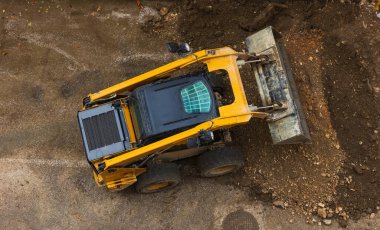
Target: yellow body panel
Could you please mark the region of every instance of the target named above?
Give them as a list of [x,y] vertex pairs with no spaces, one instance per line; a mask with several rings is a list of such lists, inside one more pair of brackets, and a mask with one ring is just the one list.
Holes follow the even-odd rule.
[[137,176],[145,172],[145,168],[113,168],[115,169],[103,171],[99,174],[98,174],[94,172],[93,174],[96,181],[99,186],[106,186],[109,190],[113,190],[114,191],[123,189],[136,182],[137,180]]
[[113,94],[132,90],[142,85],[147,84],[164,76],[166,76],[170,73],[185,67],[192,64],[201,61],[205,62],[208,58],[209,59],[222,56],[235,55],[239,54],[231,48],[226,47],[218,49],[210,50],[203,50],[190,55],[150,71],[115,85],[95,93],[89,95],[92,102],[99,99],[106,98]]
[[123,105],[122,108],[125,115],[125,118],[126,122],[130,137],[130,142],[131,144],[135,144],[136,143],[135,128],[133,126],[131,115],[129,110],[127,106],[128,105]]
[[[136,161],[156,152],[164,150],[172,146],[184,143],[191,137],[196,137],[201,130],[215,130],[228,128],[237,125],[247,123],[253,117],[257,117],[262,118],[267,116],[267,113],[255,112],[251,112],[248,105],[245,92],[236,61],[239,53],[228,47],[217,49],[200,51],[168,64],[100,91],[89,95],[91,101],[109,97],[109,95],[130,91],[140,86],[154,81],[176,70],[181,69],[197,62],[202,62],[206,64],[209,71],[222,70],[227,70],[234,96],[234,102],[228,105],[219,107],[220,116],[214,119],[182,132],[142,147],[133,149],[127,152],[108,159],[103,159],[102,163],[104,164],[103,171],[94,175],[99,185],[105,185],[110,189],[125,187],[135,182],[135,177],[138,174],[130,168],[126,169],[121,167]],[[99,163],[93,165],[98,169]],[[128,126],[132,123],[127,119]],[[135,170],[144,170],[136,168]]]

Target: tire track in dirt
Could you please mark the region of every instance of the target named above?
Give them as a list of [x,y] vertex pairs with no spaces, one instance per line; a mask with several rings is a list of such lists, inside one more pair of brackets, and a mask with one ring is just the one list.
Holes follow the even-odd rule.
[[44,166],[55,167],[77,168],[88,168],[89,166],[87,161],[81,160],[74,160],[54,159],[33,159],[13,158],[0,158],[0,162],[6,164],[15,164],[19,165],[22,164],[29,165],[32,167]]

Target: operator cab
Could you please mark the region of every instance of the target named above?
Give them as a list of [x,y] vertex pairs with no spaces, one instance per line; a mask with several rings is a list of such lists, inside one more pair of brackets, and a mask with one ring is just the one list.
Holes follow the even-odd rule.
[[145,145],[182,131],[196,125],[213,119],[219,116],[217,104],[211,87],[207,77],[207,72],[187,75],[158,81],[135,89],[132,93],[129,102],[129,108],[131,112],[132,120],[138,141],[140,145]]

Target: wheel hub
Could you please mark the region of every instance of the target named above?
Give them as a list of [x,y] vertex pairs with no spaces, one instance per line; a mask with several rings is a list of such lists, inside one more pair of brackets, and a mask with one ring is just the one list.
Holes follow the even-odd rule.
[[164,182],[160,182],[147,186],[147,190],[149,191],[153,191],[162,189],[167,187],[170,186],[171,183],[168,181],[162,181]]
[[225,174],[234,170],[236,166],[234,165],[226,165],[222,166],[219,167],[215,168],[214,168],[209,171],[210,174],[215,175],[220,175]]

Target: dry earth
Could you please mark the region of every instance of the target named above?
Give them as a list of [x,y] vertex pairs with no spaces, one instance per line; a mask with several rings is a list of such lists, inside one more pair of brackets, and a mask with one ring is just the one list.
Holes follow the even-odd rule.
[[[224,219],[229,212],[244,210],[254,215],[261,229],[301,229],[319,227],[305,224],[305,220],[297,213],[306,213],[308,223],[321,224],[318,214],[332,210],[333,228],[346,225],[348,220],[352,229],[376,229],[379,220],[377,212],[379,205],[379,111],[380,21],[375,17],[373,5],[315,1],[300,1],[284,2],[289,7],[274,10],[266,20],[260,20],[260,26],[273,25],[282,33],[292,66],[312,137],[312,144],[304,146],[272,146],[266,124],[261,121],[252,121],[247,127],[233,129],[236,143],[243,146],[247,160],[246,167],[240,173],[213,180],[200,180],[191,160],[183,161],[184,184],[171,191],[149,196],[136,195],[132,189],[112,194],[96,187],[86,166],[75,116],[83,96],[151,69],[176,58],[165,52],[165,42],[170,40],[190,42],[194,50],[228,45],[240,51],[244,48],[244,38],[259,28],[248,23],[256,20],[268,3],[259,1],[195,1],[167,2],[143,1],[145,8],[140,11],[133,1],[33,1],[0,2],[0,160],[3,164],[1,170],[0,223],[7,229],[63,228],[102,228],[111,226],[115,228],[170,229],[196,228],[205,229],[222,229]],[[255,101],[255,88],[248,71],[243,69],[243,75],[250,97]],[[272,203],[285,209],[272,209]]]
[[[272,25],[282,34],[285,46],[289,56],[312,137],[312,145],[298,146],[272,146],[265,122],[253,121],[249,124],[252,128],[241,127],[234,129],[235,139],[244,149],[247,157],[247,165],[236,185],[251,188],[254,196],[262,200],[271,201],[307,215],[310,222],[318,216],[339,218],[343,226],[348,218],[357,219],[375,212],[379,209],[380,204],[378,191],[380,180],[379,168],[380,162],[379,128],[380,122],[379,86],[380,22],[374,15],[374,3],[362,1],[363,3],[314,1],[275,1],[273,9],[268,11],[268,2],[256,1],[185,1],[167,6],[172,11],[168,14],[176,15],[180,38],[168,33],[165,25],[174,25],[173,21],[165,17],[161,20],[148,23],[150,30],[145,27],[145,31],[169,39],[189,42],[195,49],[230,46],[239,51],[244,51],[244,38],[265,26]],[[257,104],[254,83],[249,69],[243,69],[242,74],[249,97]],[[162,5],[151,5],[159,10]]]

